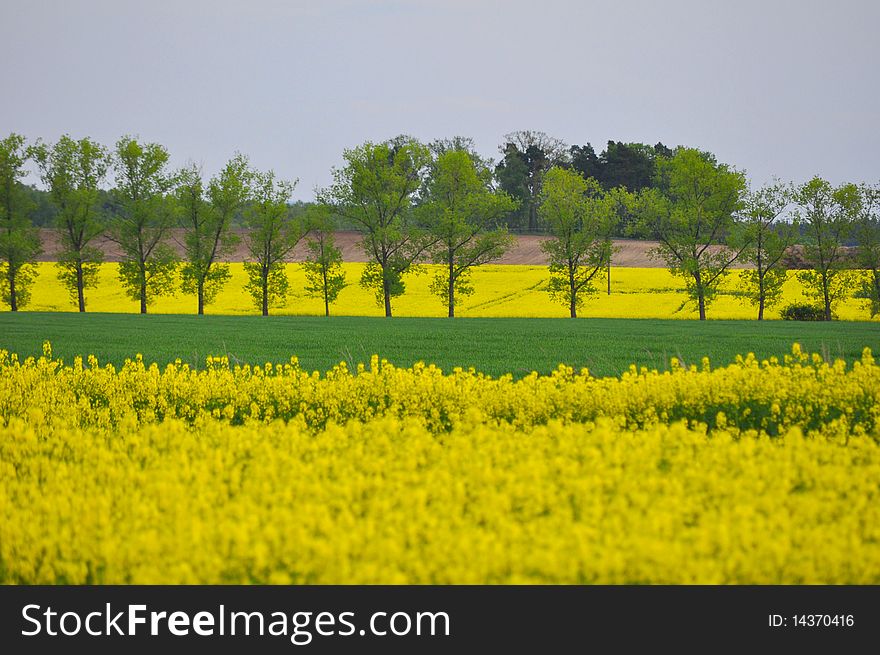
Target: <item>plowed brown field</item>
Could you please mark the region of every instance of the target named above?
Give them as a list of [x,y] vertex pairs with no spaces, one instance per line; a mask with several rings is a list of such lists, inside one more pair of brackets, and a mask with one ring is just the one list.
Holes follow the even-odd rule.
[[[649,251],[657,246],[656,242],[632,240],[615,240],[616,251],[612,260],[615,266],[632,267],[664,267],[664,263],[652,257]],[[547,259],[539,245],[548,237],[533,235],[518,235],[516,246],[496,263],[501,264],[534,265],[547,265]],[[351,231],[341,231],[336,234],[337,245],[341,248],[344,260],[350,262],[365,262],[366,258],[358,244],[361,237],[359,233]],[[56,261],[59,249],[58,233],[53,230],[42,229],[41,236],[44,251],[39,261]],[[109,240],[102,238],[96,241],[95,245],[104,251],[107,262],[119,261],[120,255],[118,246]],[[179,229],[170,230],[168,242],[180,255],[182,252],[183,231]],[[241,241],[233,252],[225,259],[230,262],[243,261],[247,258],[247,250]],[[306,250],[303,242],[296,249],[291,256],[290,261],[303,261]],[[236,230],[240,236],[244,236],[245,230]]]

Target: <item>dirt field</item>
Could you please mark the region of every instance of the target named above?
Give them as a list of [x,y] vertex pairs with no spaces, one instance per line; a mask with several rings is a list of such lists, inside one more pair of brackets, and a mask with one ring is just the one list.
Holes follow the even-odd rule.
[[[656,242],[629,240],[615,240],[616,251],[612,260],[614,266],[660,268],[664,267],[664,263],[650,256],[649,251],[657,246]],[[531,235],[519,235],[517,239],[517,245],[496,263],[503,264],[536,265],[547,265],[547,258],[540,248],[540,243],[548,237]],[[361,234],[351,231],[343,231],[336,234],[337,245],[341,248],[344,260],[350,262],[366,262],[365,256],[358,244]],[[59,248],[58,234],[53,230],[42,229],[41,236],[44,251],[39,261],[56,261]],[[100,239],[94,244],[105,252],[106,261],[119,261],[119,250],[115,244],[105,239]],[[167,242],[182,254],[183,231],[179,229],[172,230]],[[242,241],[226,261],[245,261],[247,254]],[[291,257],[291,261],[301,261],[305,254],[305,244],[300,244]],[[238,230],[239,235],[244,237],[244,230]]]

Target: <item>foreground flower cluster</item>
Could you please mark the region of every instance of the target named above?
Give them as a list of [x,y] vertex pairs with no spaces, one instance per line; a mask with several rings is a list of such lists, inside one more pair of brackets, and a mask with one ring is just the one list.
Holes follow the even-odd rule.
[[742,358],[727,368],[673,366],[670,373],[631,369],[618,378],[597,379],[562,366],[550,376],[490,378],[468,370],[444,374],[430,365],[401,369],[377,360],[352,372],[342,365],[322,376],[296,366],[235,367],[212,358],[205,369],[146,366],[138,357],[118,370],[92,360],[67,365],[53,358],[47,345],[45,357],[23,361],[0,350],[0,583],[49,583],[874,583],[880,580],[880,370],[868,351],[852,366],[803,355],[798,348],[782,362]]

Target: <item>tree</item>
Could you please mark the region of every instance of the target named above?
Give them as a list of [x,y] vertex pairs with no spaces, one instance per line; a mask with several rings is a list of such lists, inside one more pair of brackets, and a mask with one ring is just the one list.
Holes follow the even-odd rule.
[[305,232],[303,222],[293,215],[290,206],[291,197],[297,181],[278,180],[272,170],[264,173],[254,172],[251,199],[245,211],[245,219],[249,232],[246,241],[249,258],[243,265],[249,279],[246,288],[264,317],[269,315],[269,306],[276,306],[284,301],[287,295],[289,283],[285,268],[285,260],[302,238]]
[[524,152],[533,147],[541,152],[548,162],[552,162],[551,166],[565,163],[568,159],[569,148],[563,140],[551,136],[541,131],[519,130],[504,135],[505,142],[513,144],[519,151]]
[[229,265],[219,260],[230,253],[238,242],[238,237],[231,231],[232,221],[242,209],[249,195],[250,173],[247,158],[237,153],[224,167],[220,173],[211,179],[205,190],[200,171],[194,166],[182,170],[178,177],[177,197],[185,230],[184,239],[185,263],[181,269],[182,292],[197,295],[197,310],[199,315],[204,314],[204,306],[213,302],[217,294],[230,278]]
[[573,145],[570,149],[570,167],[582,175],[585,179],[592,178],[601,184],[603,179],[604,167],[603,163],[597,155],[592,145],[589,143],[583,146]]
[[173,188],[174,180],[166,170],[169,155],[164,147],[156,143],[139,143],[136,139],[127,136],[117,141],[114,157],[116,187],[113,191],[115,215],[108,238],[118,244],[122,253],[118,276],[129,297],[140,302],[140,313],[146,314],[148,305],[158,296],[173,294],[176,280],[177,260],[175,252],[163,241],[175,221],[175,211],[165,195]]
[[39,142],[31,148],[31,155],[38,165],[41,177],[56,208],[54,223],[60,237],[61,248],[58,261],[59,279],[69,291],[80,312],[86,312],[85,289],[96,287],[103,251],[91,245],[106,229],[100,210],[101,186],[111,164],[111,157],[106,148],[89,138],[75,140],[65,134],[52,146]]
[[609,244],[605,259],[606,273],[607,295],[611,295],[612,286],[611,281],[612,258],[615,253],[620,250],[619,246],[613,244],[610,237],[626,234],[632,229],[635,204],[635,195],[623,187],[605,190],[606,200],[614,214],[610,227]]
[[603,187],[607,189],[623,187],[633,192],[652,186],[653,179],[655,172],[654,149],[641,143],[628,143],[608,141],[606,148],[601,157],[603,172],[602,180]]
[[[56,225],[57,208],[52,200],[49,192],[31,185],[23,185],[21,189],[23,193],[23,204],[27,209],[27,214],[33,227],[47,228],[51,228]],[[28,152],[28,156],[33,157],[33,152]]]
[[445,154],[451,151],[458,151],[465,152],[472,161],[476,169],[481,171],[485,171],[489,178],[488,183],[490,187],[493,182],[491,172],[494,165],[492,159],[487,159],[483,157],[477,152],[475,142],[471,137],[456,136],[449,138],[437,139],[428,145],[430,152],[433,157],[429,164],[429,179],[435,168],[440,157]]
[[502,189],[514,198],[521,201],[522,223],[531,231],[538,230],[538,217],[537,208],[544,175],[551,167],[567,163],[570,155],[569,149],[564,142],[539,131],[522,130],[510,133],[504,136],[505,142],[500,151],[504,157],[496,169],[496,175]]
[[661,158],[670,158],[673,154],[671,150],[659,142],[654,147],[640,143],[627,143],[609,140],[605,149],[598,157],[590,143],[583,146],[574,146],[570,148],[571,166],[585,177],[594,177],[606,191],[621,186],[632,192],[654,186],[656,175],[656,159]]
[[654,158],[670,158],[674,155],[674,151],[668,147],[661,142],[659,142],[653,146]]
[[721,246],[734,227],[734,214],[741,208],[741,198],[745,190],[745,179],[743,174],[715,161],[711,155],[693,149],[679,148],[671,159],[657,159],[657,188],[644,189],[640,195],[638,222],[635,229],[646,237],[660,241],[655,254],[664,259],[672,272],[685,280],[688,297],[697,304],[700,320],[706,320],[706,307],[715,295],[720,283],[742,250],[732,250]]
[[306,259],[302,264],[307,280],[306,292],[308,296],[322,298],[324,303],[325,316],[329,316],[329,307],[337,298],[342,289],[347,286],[345,273],[342,268],[342,252],[335,246],[334,227],[330,208],[319,205],[311,208],[306,217],[306,225],[308,230],[307,246],[308,254]]
[[829,182],[818,177],[797,188],[794,197],[797,207],[795,212],[804,228],[805,254],[813,269],[798,272],[798,277],[804,286],[807,295],[815,297],[821,302],[826,322],[832,320],[833,305],[848,295],[852,289],[854,278],[850,271],[846,270],[845,252],[845,242],[852,232],[861,209],[861,192],[855,184],[845,184],[835,189]]
[[508,228],[523,229],[528,226],[528,209],[530,205],[529,170],[525,154],[520,152],[514,145],[509,143],[504,147],[502,161],[495,167],[495,175],[499,188],[516,201],[517,210],[510,212],[505,219]]
[[13,312],[26,305],[30,297],[30,288],[37,273],[36,258],[42,251],[38,230],[32,227],[27,217],[27,194],[21,181],[26,175],[24,165],[28,158],[24,136],[13,133],[0,141],[0,275],[3,279],[2,296]]
[[869,310],[872,318],[880,313],[880,185],[872,186],[865,185],[862,188],[863,204],[856,221],[855,236],[858,246],[856,259],[859,266],[864,272],[862,295],[869,300]]
[[424,204],[419,208],[436,242],[431,252],[433,262],[444,266],[444,270],[436,275],[430,289],[447,305],[449,318],[455,316],[456,294],[469,295],[474,291],[469,282],[469,275],[472,268],[500,258],[513,244],[514,240],[504,227],[497,227],[498,220],[516,207],[515,201],[502,191],[494,191],[491,187],[491,171],[486,167],[479,168],[467,150],[446,150],[435,159],[427,185]]
[[405,289],[403,277],[433,244],[431,235],[415,222],[412,209],[416,195],[422,184],[424,173],[430,161],[430,149],[411,138],[399,137],[393,140],[377,144],[368,142],[356,148],[344,151],[345,166],[333,170],[333,184],[319,194],[321,200],[338,214],[358,226],[363,236],[361,245],[369,260],[361,278],[361,286],[374,291],[379,305],[384,305],[385,317],[392,317],[391,298],[401,295]]
[[229,280],[228,266],[215,262],[218,249],[225,245],[221,239],[223,232],[213,208],[206,199],[205,189],[200,169],[194,164],[178,171],[176,178],[175,198],[184,233],[183,237],[184,263],[181,269],[181,290],[188,294],[197,294],[197,314],[204,315],[204,305],[213,301],[220,288]]
[[[571,158],[570,166],[586,178],[593,177],[606,192],[619,187],[634,193],[652,187],[656,184],[657,159],[672,157],[672,151],[661,143],[651,146],[639,143],[629,143],[608,141],[606,148],[598,157],[591,144],[570,147]],[[631,232],[633,227],[629,222],[631,216],[627,213],[617,225],[615,236],[622,236]]]
[[551,297],[569,308],[571,318],[577,318],[577,309],[582,305],[584,295],[595,292],[594,280],[602,276],[611,254],[611,233],[618,217],[617,203],[621,196],[617,193],[604,193],[595,178],[585,179],[575,171],[555,166],[546,173],[540,200],[539,212],[553,237],[542,244],[542,249],[548,254],[551,278],[547,288]]
[[740,241],[747,244],[742,253],[742,260],[752,265],[751,269],[743,271],[741,279],[747,299],[758,307],[758,320],[763,320],[766,308],[776,303],[781,297],[783,286],[787,278],[787,271],[782,261],[789,247],[795,243],[798,235],[798,221],[787,222],[782,218],[791,202],[792,190],[790,185],[774,182],[746,195],[740,215]]

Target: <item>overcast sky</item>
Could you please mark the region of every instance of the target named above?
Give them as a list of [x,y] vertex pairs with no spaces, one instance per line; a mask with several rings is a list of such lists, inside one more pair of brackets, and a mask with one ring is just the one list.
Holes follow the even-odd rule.
[[798,182],[819,173],[835,182],[880,180],[880,36],[880,2],[872,1],[564,1],[417,0],[288,2],[261,0],[167,1],[0,0],[0,135],[18,131],[30,139],[88,135],[108,144],[127,133],[168,146],[175,166],[194,161],[210,176],[237,150],[249,155],[254,165],[300,181],[296,197],[311,200],[314,187],[328,184],[330,167],[341,163],[342,148],[407,132],[423,140],[455,135],[472,136],[484,155],[496,157],[503,134],[516,129],[543,130],[570,143],[592,142],[599,152],[608,139],[697,146],[746,171],[755,183],[777,176]]

